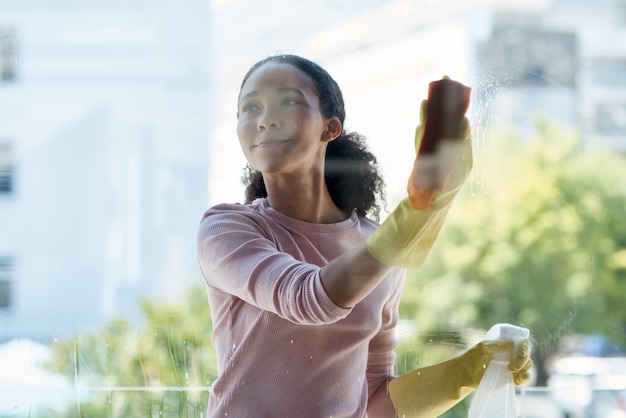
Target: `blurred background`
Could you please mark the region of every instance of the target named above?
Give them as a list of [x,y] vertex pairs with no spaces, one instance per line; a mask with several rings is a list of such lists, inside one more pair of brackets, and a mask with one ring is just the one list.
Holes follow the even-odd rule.
[[[0,0],[0,417],[203,417],[217,362],[210,341],[211,319],[196,259],[195,232],[204,210],[215,203],[243,201],[242,170],[245,162],[236,139],[236,98],[242,77],[255,61],[280,52],[306,55],[329,70],[343,89],[347,110],[346,128],[365,134],[380,163],[387,185],[386,215],[404,195],[413,160],[413,136],[428,83],[447,75],[473,88],[468,116],[473,127],[474,167],[423,270],[409,273],[402,303],[397,373],[449,358],[481,339],[493,323],[508,322],[529,328],[533,337],[533,380],[518,390],[520,417],[626,417],[626,4],[626,0],[383,0],[298,2],[285,0],[107,0]],[[465,417],[469,399],[445,416]]]

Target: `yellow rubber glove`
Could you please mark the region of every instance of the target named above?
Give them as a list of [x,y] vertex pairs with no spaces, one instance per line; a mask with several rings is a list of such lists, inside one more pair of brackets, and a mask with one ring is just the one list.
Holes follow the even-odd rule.
[[[419,269],[423,264],[442,226],[454,198],[466,180],[472,167],[473,161],[470,137],[471,133],[469,122],[465,117],[462,124],[462,141],[449,141],[443,153],[445,161],[450,161],[449,156],[453,157],[451,171],[446,177],[445,184],[441,190],[435,190],[427,208],[420,210],[414,209],[408,197],[402,200],[394,210],[367,240],[368,249],[371,255],[383,264],[390,266],[397,266],[413,269]],[[415,149],[419,150],[425,121],[426,107],[428,102],[424,100],[421,105],[420,123],[416,129],[415,140]],[[417,157],[414,164],[418,164]]]
[[[484,341],[476,345],[458,357],[438,364],[417,369],[391,380],[389,384],[389,393],[398,417],[403,418],[426,418],[437,417],[454,406],[476,389],[491,359],[492,353],[511,351],[516,346],[512,340],[498,340]],[[509,369],[513,374],[516,385],[522,384],[530,379],[529,369],[533,366],[530,357],[530,343],[527,339],[521,341],[516,352],[516,356],[509,365]]]

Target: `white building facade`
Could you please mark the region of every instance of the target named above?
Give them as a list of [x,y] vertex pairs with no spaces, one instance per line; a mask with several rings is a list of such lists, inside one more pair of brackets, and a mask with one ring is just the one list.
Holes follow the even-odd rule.
[[139,322],[138,301],[145,296],[180,297],[191,284],[199,283],[195,247],[196,228],[208,201],[209,129],[208,123],[210,83],[209,62],[209,3],[201,0],[186,1],[184,8],[167,1],[47,2],[29,0],[0,3],[0,227],[0,341],[19,336],[45,340],[74,334],[113,317],[125,317]]

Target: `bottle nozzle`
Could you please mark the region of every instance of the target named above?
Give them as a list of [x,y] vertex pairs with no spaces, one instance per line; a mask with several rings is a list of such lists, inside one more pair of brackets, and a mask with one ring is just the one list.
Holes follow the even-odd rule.
[[487,333],[485,337],[486,340],[503,339],[509,339],[514,341],[515,345],[515,350],[520,342],[525,339],[529,338],[530,334],[529,329],[522,327],[506,323],[501,323],[493,326]]

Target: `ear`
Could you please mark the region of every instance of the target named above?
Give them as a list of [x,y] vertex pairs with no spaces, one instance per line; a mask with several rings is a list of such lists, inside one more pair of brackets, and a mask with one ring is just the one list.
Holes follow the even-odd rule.
[[327,122],[326,128],[322,134],[321,138],[323,142],[329,142],[335,139],[340,135],[342,131],[342,127],[341,123],[337,117],[331,117]]

